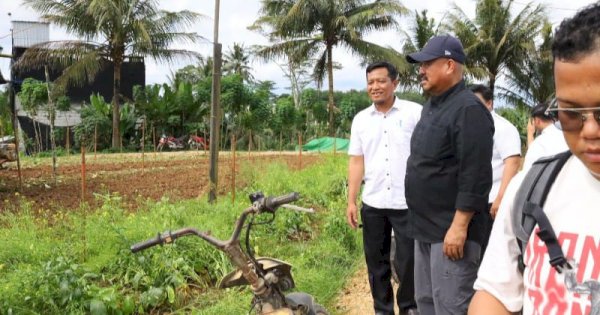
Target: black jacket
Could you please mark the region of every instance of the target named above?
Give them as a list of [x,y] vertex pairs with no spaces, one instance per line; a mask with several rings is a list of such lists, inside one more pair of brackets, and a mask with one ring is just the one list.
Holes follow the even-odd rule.
[[483,236],[482,216],[477,214],[487,211],[488,196],[492,183],[492,172],[491,163],[494,128],[492,116],[489,112],[471,91],[465,88],[464,80],[441,95],[430,98],[423,107],[421,118],[416,126],[411,139],[411,154],[408,160],[405,182],[407,203],[409,210],[409,235],[420,241],[430,243],[442,242],[457,209],[476,212],[470,224],[467,239],[480,243]]

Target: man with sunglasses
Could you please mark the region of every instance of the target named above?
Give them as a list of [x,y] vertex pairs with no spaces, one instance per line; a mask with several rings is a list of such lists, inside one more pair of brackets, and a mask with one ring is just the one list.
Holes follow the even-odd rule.
[[452,36],[433,36],[421,51],[408,55],[407,60],[412,63],[418,63],[422,89],[432,97],[424,104],[420,119],[414,130],[411,140],[411,154],[408,159],[405,184],[406,198],[409,210],[409,235],[415,239],[415,294],[419,312],[424,315],[465,314],[474,291],[472,287],[480,260],[481,243],[484,237],[484,215],[487,211],[488,195],[492,185],[492,169],[491,164],[494,128],[492,115],[465,85],[463,78],[463,65],[466,59],[461,42]]
[[[553,118],[546,112],[549,104],[541,103],[531,109],[529,122],[527,127],[528,145],[527,151],[523,163],[523,170],[528,170],[535,161],[543,157],[551,156],[568,150],[568,148],[561,131],[554,124]],[[534,133],[540,133],[537,137],[534,138]]]
[[[556,95],[556,102],[545,112],[554,118],[555,124],[562,132],[572,156],[568,158],[556,176],[541,207],[548,220],[535,227],[522,251],[519,247],[513,222],[519,211],[518,192],[525,176],[524,171],[517,175],[510,183],[502,203],[474,286],[477,291],[469,308],[469,314],[509,314],[521,311],[525,314],[600,314],[600,99],[600,1],[578,12],[573,18],[563,21],[556,31],[552,47]],[[556,247],[563,253],[568,263],[557,265],[555,260],[550,261],[549,256],[556,257]],[[547,240],[553,235],[558,242],[547,245],[542,239]],[[521,252],[524,265],[521,272],[519,266]],[[554,233],[549,234],[548,224]],[[541,225],[545,226],[544,230],[539,230]]]

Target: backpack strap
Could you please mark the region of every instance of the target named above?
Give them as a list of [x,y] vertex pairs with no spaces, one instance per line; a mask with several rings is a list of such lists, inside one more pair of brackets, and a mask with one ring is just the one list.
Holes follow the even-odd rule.
[[537,235],[546,244],[550,258],[550,264],[560,273],[568,264],[549,221],[543,210],[544,203],[555,179],[562,168],[571,155],[570,150],[556,155],[540,159],[533,164],[524,179],[515,197],[511,217],[512,225],[520,251],[519,260],[519,270],[523,272],[525,265],[523,259],[524,251],[530,236],[535,226],[538,225],[540,229]]

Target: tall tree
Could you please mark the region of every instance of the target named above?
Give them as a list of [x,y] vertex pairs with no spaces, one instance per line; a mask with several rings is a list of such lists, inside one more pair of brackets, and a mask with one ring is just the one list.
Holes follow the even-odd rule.
[[440,28],[440,24],[436,23],[435,19],[431,18],[427,16],[428,10],[424,10],[420,12],[415,11],[412,23],[409,27],[409,31],[401,31],[405,41],[402,47],[402,54],[391,60],[396,65],[399,70],[400,80],[400,85],[401,85],[409,90],[420,89],[420,86],[418,76],[416,72],[417,66],[415,65],[407,65],[404,56],[422,49],[430,38],[438,34]]
[[542,30],[542,34],[543,40],[529,56],[518,63],[509,66],[506,76],[507,87],[499,87],[501,97],[508,101],[509,103],[525,110],[538,104],[550,101],[554,96],[553,60],[551,50],[551,44],[553,39],[551,23],[546,22]]
[[232,48],[224,55],[224,64],[223,68],[224,74],[236,74],[240,76],[245,82],[252,82],[254,78],[250,71],[251,67],[249,66],[250,60],[250,55],[248,49],[245,48],[243,44],[234,43]]
[[448,17],[449,27],[457,36],[461,40],[467,55],[467,71],[474,77],[480,79],[487,78],[490,88],[494,90],[497,77],[506,69],[520,63],[527,58],[534,47],[534,41],[542,26],[547,19],[542,5],[527,4],[513,16],[513,0],[477,0],[475,19],[470,19],[456,4]]
[[24,0],[24,3],[40,13],[45,20],[65,28],[69,32],[84,40],[43,43],[27,50],[21,59],[20,64],[35,67],[40,67],[50,63],[66,68],[57,82],[62,84],[91,82],[97,73],[104,68],[112,65],[114,81],[113,85],[112,114],[112,147],[117,148],[121,145],[119,128],[120,116],[119,108],[121,92],[121,69],[126,56],[147,57],[160,61],[173,61],[176,57],[197,55],[190,51],[169,49],[171,43],[180,42],[196,43],[201,37],[194,33],[181,32],[186,27],[190,26],[200,18],[199,14],[188,11],[171,12],[158,10],[158,0]]
[[406,12],[405,7],[397,0],[384,0],[368,2],[363,0],[262,0],[261,15],[255,24],[266,24],[273,28],[269,39],[276,41],[270,46],[258,49],[258,55],[269,59],[292,54],[293,58],[316,58],[313,70],[313,75],[319,87],[326,75],[328,79],[328,113],[329,135],[334,136],[335,132],[334,117],[335,112],[333,70],[334,66],[333,55],[333,47],[344,47],[359,56],[367,56],[371,54],[385,55],[390,49],[364,40],[364,36],[372,31],[393,29],[397,27],[396,17]]

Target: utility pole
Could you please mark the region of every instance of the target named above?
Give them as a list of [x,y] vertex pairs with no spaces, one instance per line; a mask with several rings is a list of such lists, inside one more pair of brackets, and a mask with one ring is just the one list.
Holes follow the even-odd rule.
[[210,139],[210,158],[209,175],[210,179],[209,202],[212,203],[216,201],[217,194],[218,174],[218,169],[219,139],[220,100],[221,58],[221,45],[218,41],[219,15],[220,7],[220,0],[215,0],[214,34],[213,47],[213,58],[212,81],[211,106]]
[[[14,87],[15,78],[13,66],[16,52],[14,46],[14,30],[11,26],[11,44],[10,67],[9,94],[9,107],[13,114],[12,119],[15,140],[15,144],[17,152],[16,157],[17,166],[19,182],[19,192],[22,188],[22,177],[20,161],[19,150],[20,145],[19,142],[19,133],[17,113],[15,102],[15,85]],[[10,20],[12,15],[9,11],[8,15]]]

